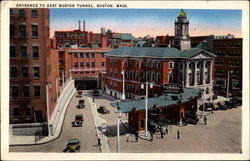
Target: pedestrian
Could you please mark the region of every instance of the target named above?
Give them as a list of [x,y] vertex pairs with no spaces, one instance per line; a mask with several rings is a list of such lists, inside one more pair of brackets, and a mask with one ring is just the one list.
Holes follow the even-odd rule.
[[101,141],[99,137],[98,140],[98,146],[101,146]]
[[180,139],[180,133],[178,129],[177,134],[177,139]]
[[213,110],[211,112],[213,115]]
[[151,135],[151,141],[153,141],[153,133],[151,132],[150,131]]
[[205,115],[204,120],[204,124],[207,125],[207,117]]
[[93,98],[93,104],[95,101],[94,96]]
[[166,134],[168,134],[168,128],[166,128]]
[[163,136],[163,131],[161,129],[160,134],[161,132],[161,138],[165,138]]
[[126,134],[127,142],[129,142],[129,134]]
[[135,139],[137,143],[138,141],[138,133],[136,131],[135,135]]

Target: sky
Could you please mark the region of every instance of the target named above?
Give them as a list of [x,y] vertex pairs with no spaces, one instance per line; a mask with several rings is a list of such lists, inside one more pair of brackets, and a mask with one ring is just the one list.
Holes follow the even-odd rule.
[[[138,37],[143,37],[147,35],[154,36],[152,37],[163,35],[174,35],[174,22],[178,15],[181,9],[59,9],[50,9],[50,32],[52,38],[55,30],[56,31],[74,30],[79,28],[78,21],[81,20],[81,29],[82,27],[82,21],[85,20],[85,31],[91,31],[95,33],[100,33],[101,27],[105,27],[106,29],[110,29],[114,32],[121,33],[132,33],[133,36]],[[184,10],[189,21],[189,36],[214,35],[223,35],[232,34],[236,37],[242,37],[242,10],[219,10],[197,9],[184,9]]]

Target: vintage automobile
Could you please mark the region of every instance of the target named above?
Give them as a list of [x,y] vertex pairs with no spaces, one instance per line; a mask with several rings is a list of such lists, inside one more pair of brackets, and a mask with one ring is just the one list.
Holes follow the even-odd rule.
[[83,99],[80,99],[78,103],[78,106],[76,107],[81,108],[85,108],[85,103]]
[[199,121],[199,119],[197,115],[195,114],[187,114],[185,117],[187,123],[190,124],[197,124]]
[[71,123],[72,125],[72,127],[81,127],[83,122],[84,121],[83,116],[82,114],[76,114],[75,116],[75,120]]
[[234,108],[238,107],[237,106],[236,102],[232,100],[228,101],[225,101],[225,103],[229,109]]
[[233,99],[229,100],[235,102],[237,106],[241,106],[242,104],[242,98],[238,97],[234,97],[236,98],[231,98]]
[[227,110],[228,109],[227,105],[223,102],[219,103],[216,104],[218,105],[220,110]]
[[[204,110],[205,111],[209,111],[213,110],[213,106],[215,106],[211,103],[205,103]],[[201,105],[200,106],[199,110],[203,111],[203,104]]]
[[219,108],[218,104],[214,104],[212,108],[212,110],[216,111],[220,109]]
[[64,148],[63,152],[79,152],[80,150],[80,143],[79,139],[75,138],[71,139],[69,139],[65,149]]
[[98,113],[105,114],[109,114],[111,112],[107,109],[106,108],[104,105],[102,105],[97,109]]
[[92,94],[94,95],[92,96],[99,96],[99,90],[94,90]]
[[76,96],[78,97],[82,97],[82,91],[78,91]]

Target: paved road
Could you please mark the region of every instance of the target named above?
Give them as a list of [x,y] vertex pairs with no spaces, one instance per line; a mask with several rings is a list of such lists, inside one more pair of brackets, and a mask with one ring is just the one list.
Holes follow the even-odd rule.
[[[214,114],[210,114],[207,118],[208,118],[207,125],[204,125],[202,118],[198,125],[190,125],[182,127],[176,126],[172,126],[171,133],[169,129],[169,134],[164,136],[164,139],[161,138],[160,133],[156,133],[153,138],[153,141],[146,141],[141,139],[137,142],[135,142],[135,137],[131,136],[129,142],[126,142],[126,136],[124,135],[120,136],[120,151],[125,153],[132,152],[140,152],[163,153],[167,152],[192,153],[241,153],[241,125],[241,107],[233,109],[230,109],[226,111],[215,111]],[[117,141],[117,137],[111,137],[109,141],[110,145],[111,152],[116,152]],[[180,132],[180,140],[176,138],[178,129]]]
[[[74,95],[71,101],[70,101],[68,109],[67,108],[65,119],[63,125],[62,131],[59,137],[55,140],[45,144],[40,145],[26,146],[14,146],[10,147],[10,152],[62,152],[65,147],[68,140],[68,139],[73,138],[78,138],[81,142],[81,147],[80,152],[92,152],[96,153],[101,151],[100,150],[99,146],[96,146],[97,142],[97,138],[92,112],[90,108],[90,104],[86,98],[87,97],[80,98],[85,100],[86,109],[77,109],[76,106],[78,103],[79,98],[78,98]],[[71,127],[71,123],[75,118],[75,114],[83,114],[84,118],[84,122],[82,127]]]

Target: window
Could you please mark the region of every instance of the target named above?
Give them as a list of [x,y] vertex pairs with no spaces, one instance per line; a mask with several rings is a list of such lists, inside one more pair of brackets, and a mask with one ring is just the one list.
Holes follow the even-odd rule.
[[17,76],[17,67],[13,67],[12,65],[11,70],[11,76],[12,78],[16,78]]
[[101,53],[101,57],[104,58],[104,53]]
[[25,37],[26,35],[26,25],[23,25],[23,24],[19,26],[20,30],[20,37]]
[[117,65],[117,60],[115,58],[114,63],[114,65]]
[[89,62],[86,62],[86,67],[90,67],[90,66]]
[[18,97],[18,87],[16,86],[12,86],[12,97]]
[[86,53],[86,58],[89,58],[89,53]]
[[22,58],[23,57],[27,57],[28,56],[27,53],[27,47],[25,46],[20,46],[20,50]]
[[161,67],[161,63],[159,61],[157,64],[157,68],[160,69]]
[[37,17],[38,15],[37,9],[31,9],[31,16],[33,17]]
[[38,25],[32,25],[32,37],[38,37]]
[[34,66],[33,69],[34,75],[33,75],[35,79],[38,79],[39,77],[39,66]]
[[136,80],[138,80],[138,71],[136,71],[135,76]]
[[125,67],[126,66],[128,65],[128,61],[126,59],[124,62]]
[[10,9],[10,16],[13,16],[14,14],[14,10],[12,9]]
[[25,97],[29,97],[29,86],[23,86],[23,96]]
[[13,108],[13,116],[20,116],[20,109],[18,108]]
[[25,10],[23,9],[19,9],[19,16],[25,16]]
[[240,88],[240,84],[239,80],[232,79],[232,88],[235,88],[233,89],[237,88],[236,89],[239,88]]
[[78,62],[75,62],[74,65],[75,68],[78,68]]
[[105,62],[101,62],[101,67],[105,67]]
[[39,85],[35,85],[34,88],[34,96],[36,97],[40,97],[40,86]]
[[84,67],[84,62],[80,62],[80,67]]
[[74,58],[78,58],[78,54],[76,53],[74,53]]
[[82,53],[80,53],[80,58],[84,58],[84,54]]
[[174,63],[173,62],[169,62],[169,69],[173,69],[174,67]]
[[91,67],[95,67],[95,62],[92,62],[92,63]]
[[30,116],[31,114],[31,108],[30,107],[26,107],[25,110],[25,114],[26,116]]
[[10,35],[12,38],[15,34],[14,29],[14,24],[10,24]]
[[16,57],[15,46],[10,46],[10,57],[13,57],[11,58]]
[[33,58],[38,58],[39,56],[39,47],[37,46],[32,46]]
[[22,72],[23,78],[28,78],[28,68],[29,67],[25,66],[23,67],[22,68]]
[[93,52],[91,55],[92,58],[95,58],[95,54]]

